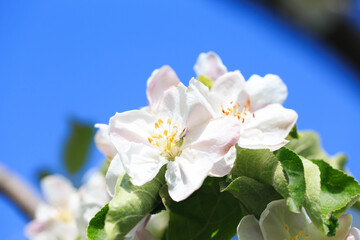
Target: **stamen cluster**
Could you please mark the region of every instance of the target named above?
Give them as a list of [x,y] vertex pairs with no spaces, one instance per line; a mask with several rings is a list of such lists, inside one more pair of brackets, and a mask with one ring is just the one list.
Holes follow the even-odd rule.
[[172,125],[172,119],[168,117],[166,124],[164,124],[164,122],[160,117],[154,124],[155,129],[156,133],[151,135],[148,139],[149,143],[156,147],[162,152],[163,156],[167,158],[170,161],[174,161],[175,157],[180,155],[181,150],[179,145],[180,139],[178,136],[178,126],[176,125]]
[[[286,240],[299,240],[306,239],[311,237],[310,235],[306,234],[305,233],[303,230],[299,230],[299,231],[295,236],[291,237],[288,239],[283,239]],[[289,232],[290,230],[290,228],[287,223],[284,227],[285,231]]]
[[221,110],[224,116],[233,116],[235,117],[243,123],[245,122],[245,120],[252,116],[254,118],[255,118],[255,114],[250,112],[250,105],[244,105],[244,107],[240,107],[242,106],[238,103],[235,103],[235,105],[233,101],[230,102],[230,107],[224,109],[224,108],[221,104]]

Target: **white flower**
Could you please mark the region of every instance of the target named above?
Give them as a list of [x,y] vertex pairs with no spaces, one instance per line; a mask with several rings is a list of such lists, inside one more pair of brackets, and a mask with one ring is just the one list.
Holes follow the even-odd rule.
[[[239,135],[238,129],[240,123],[231,117],[224,117],[210,121],[211,117],[202,104],[192,93],[188,94],[186,87],[180,83],[164,93],[164,98],[155,114],[140,110],[118,113],[110,119],[110,137],[119,154],[120,158],[112,160],[111,164],[118,164],[117,161],[121,161],[133,184],[142,185],[154,178],[162,166],[167,164],[165,178],[169,189],[169,193],[173,200],[180,201],[185,199],[200,187],[212,168],[214,163],[222,159],[229,149],[237,142]],[[126,147],[127,151],[124,151],[124,139],[127,140]],[[111,175],[111,169],[107,172]]]
[[78,230],[76,226],[75,215],[76,210],[79,206],[79,198],[75,189],[68,180],[61,176],[54,176],[46,176],[41,182],[41,187],[46,203],[42,203],[38,206],[34,220],[27,225],[26,230],[26,234],[29,239],[40,240],[54,240],[59,239],[68,240],[66,239],[72,240],[79,236]]
[[339,219],[340,224],[335,237],[330,238],[326,237],[324,233],[320,232],[309,219],[304,210],[299,214],[294,213],[289,211],[285,199],[272,201],[263,212],[258,220],[252,215],[250,215],[243,217],[238,226],[237,230],[238,240],[289,240],[293,239],[302,240],[342,240],[359,239],[359,232],[357,229],[353,229],[349,232],[352,221],[352,216],[349,214],[341,216]]
[[105,178],[99,173],[95,173],[90,176],[87,181],[79,190],[75,189],[69,181],[62,176],[56,175],[46,176],[41,182],[41,186],[45,201],[45,203],[41,203],[37,209],[35,219],[29,223],[26,229],[26,234],[29,239],[42,240],[56,240],[72,240],[78,237],[82,239],[86,239],[86,231],[88,224],[91,219],[110,199],[105,189]]
[[[285,145],[288,141],[285,139],[294,125],[297,119],[297,115],[295,111],[285,108],[280,104],[287,98],[287,89],[285,85],[278,76],[269,74],[263,78],[255,74],[246,82],[239,71],[224,73],[214,83],[211,90],[200,82],[195,79],[190,80],[189,88],[197,98],[203,98],[208,102],[203,104],[214,119],[224,116],[231,116],[237,119],[241,125],[238,130],[240,134],[238,145],[243,148],[256,149],[261,149],[266,148],[273,151],[278,149]],[[233,148],[226,157],[218,163],[211,173],[216,176],[225,176],[231,169],[234,161],[235,151]]]

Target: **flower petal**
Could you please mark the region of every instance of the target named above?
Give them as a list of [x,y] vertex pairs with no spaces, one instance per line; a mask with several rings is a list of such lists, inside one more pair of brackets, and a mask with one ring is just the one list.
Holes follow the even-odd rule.
[[[248,104],[249,96],[246,90],[246,85],[245,80],[240,71],[236,71],[232,72],[229,72],[221,76],[214,84],[211,89],[211,98],[217,98],[218,106],[215,107],[215,111],[221,112],[221,105],[226,106],[230,104],[239,104],[243,106]],[[210,100],[213,102],[215,100]]]
[[179,124],[180,122],[184,122],[184,119],[186,119],[188,114],[187,102],[187,94],[186,92],[187,88],[181,83],[180,82],[177,86],[172,88],[168,90],[164,93],[164,97],[162,103],[159,105],[157,113],[158,113],[158,116],[170,117],[174,120]]
[[237,232],[238,240],[264,240],[263,236],[262,235],[258,220],[252,215],[248,215],[244,217],[243,217],[240,222],[237,228]]
[[95,124],[95,127],[99,129],[98,130],[95,135],[94,139],[97,147],[104,155],[110,158],[112,158],[114,157],[116,153],[116,149],[112,143],[110,139],[109,130],[109,126],[105,124]]
[[233,167],[236,157],[236,147],[234,146],[232,146],[222,159],[214,163],[214,165],[209,174],[210,176],[219,177],[223,177],[228,174],[229,174]]
[[162,166],[167,163],[166,159],[160,155],[160,152],[156,149],[140,143],[132,143],[129,148],[127,152],[121,153],[119,155],[127,174],[131,177],[131,182],[135,185],[140,186],[153,179],[157,174]]
[[87,229],[90,221],[103,206],[103,205],[98,204],[94,203],[83,203],[85,204],[80,204],[79,208],[77,210],[75,218],[76,220],[76,225],[79,231],[79,232],[81,239],[87,239],[86,237],[87,233]]
[[153,133],[152,131],[154,128],[154,124],[156,120],[155,116],[143,110],[134,110],[125,112],[121,113],[118,113],[110,119],[110,124],[109,122],[110,130],[110,138],[113,144],[118,152],[122,152],[126,151],[129,147],[131,142],[141,143],[145,144],[149,144],[148,137]]
[[175,72],[168,66],[164,66],[159,69],[157,69],[152,73],[147,82],[147,88],[146,92],[150,107],[153,109],[156,109],[159,103],[162,101],[163,95],[165,91],[173,86],[175,86],[180,82]]
[[196,63],[194,66],[194,71],[196,72],[197,76],[204,75],[211,78],[211,79],[215,80],[222,75],[227,72],[227,68],[225,66],[222,62],[219,56],[214,52],[209,52],[207,53],[201,53],[198,58]]
[[200,188],[203,182],[204,181],[213,165],[213,164],[208,153],[191,149],[185,149],[180,156],[173,161],[169,162],[167,166],[167,170],[165,174],[165,178],[168,185],[169,194],[174,201],[181,201],[185,199],[191,195],[195,191]]
[[354,227],[352,227],[349,232],[347,238],[346,236],[345,240],[360,240],[360,230]]
[[254,113],[255,117],[247,119],[241,128],[240,139],[238,143],[240,147],[244,148],[255,149],[269,148],[272,151],[276,150],[285,145],[289,141],[285,140],[285,139],[294,125],[297,119],[297,113],[291,109],[287,109],[283,107],[279,104],[271,104],[259,110]]
[[96,170],[94,171],[88,171],[88,172],[85,177],[86,179],[86,183],[82,185],[78,191],[78,195],[79,194],[81,199],[81,203],[96,203],[101,206],[105,205],[106,203],[110,201],[110,197],[106,190],[106,180],[103,174]]
[[69,199],[73,197],[73,195],[76,195],[76,189],[72,186],[71,182],[64,177],[59,175],[51,175],[42,179],[41,184],[42,191],[45,199],[48,204],[52,206],[58,207],[67,206],[69,202]]
[[285,199],[273,201],[268,204],[266,209],[263,212],[260,217],[259,224],[264,237],[264,239],[288,239],[288,238],[296,235],[300,230],[304,230],[305,225],[301,219],[300,214],[293,213],[289,211]]
[[251,103],[251,111],[255,111],[268,105],[273,103],[277,103],[282,104],[287,97],[287,88],[283,81],[281,80],[279,76],[271,74],[267,74],[264,78],[258,75],[252,75],[246,83],[246,89],[249,94]]
[[209,89],[199,81],[194,78],[190,80],[189,86],[187,90],[187,103],[189,111],[186,123],[186,127],[190,129],[198,125],[208,121],[215,116],[215,113],[207,98],[209,94]]
[[115,156],[112,160],[106,174],[106,187],[108,191],[108,193],[112,196],[114,196],[115,192],[115,189],[118,177],[122,175],[125,171],[123,164],[119,156],[120,155],[115,155]]
[[189,131],[184,139],[183,147],[190,147],[194,149],[206,152],[211,156],[211,160],[215,162],[223,158],[230,148],[238,141],[240,134],[240,121],[233,117],[228,116],[209,121],[197,126]]

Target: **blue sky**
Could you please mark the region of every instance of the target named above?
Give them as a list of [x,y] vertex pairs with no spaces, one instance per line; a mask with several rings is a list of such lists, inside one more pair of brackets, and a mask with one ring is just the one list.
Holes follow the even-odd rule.
[[[171,65],[185,85],[194,74],[192,67],[199,53],[212,50],[218,53],[229,70],[239,69],[247,79],[252,74],[264,75],[268,73],[278,74],[288,86],[289,96],[284,106],[295,110],[299,113],[298,129],[313,129],[320,133],[324,147],[331,154],[341,151],[349,155],[349,167],[354,175],[360,180],[359,160],[360,150],[358,139],[360,134],[359,79],[348,65],[331,49],[302,32],[264,8],[246,1],[186,0],[167,1],[163,0],[101,1],[89,0],[0,1],[0,123],[2,136],[0,140],[1,157],[0,161],[23,177],[38,192],[37,171],[44,168],[60,173],[64,172],[61,162],[61,150],[69,129],[68,121],[73,118],[93,123],[107,123],[109,118],[117,112],[133,109],[146,105],[145,87],[147,79],[153,70],[165,64]],[[27,220],[4,197],[0,195],[0,225],[8,225],[3,239],[22,239],[22,230]],[[102,160],[100,153],[94,149],[87,167],[94,166]]]

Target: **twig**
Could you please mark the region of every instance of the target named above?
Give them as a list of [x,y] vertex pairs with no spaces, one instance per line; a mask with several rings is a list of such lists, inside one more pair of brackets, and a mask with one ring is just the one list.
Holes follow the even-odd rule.
[[13,201],[25,214],[31,218],[33,218],[35,214],[36,209],[40,201],[34,192],[32,192],[25,182],[20,179],[20,178],[0,164],[0,193],[2,193]]

